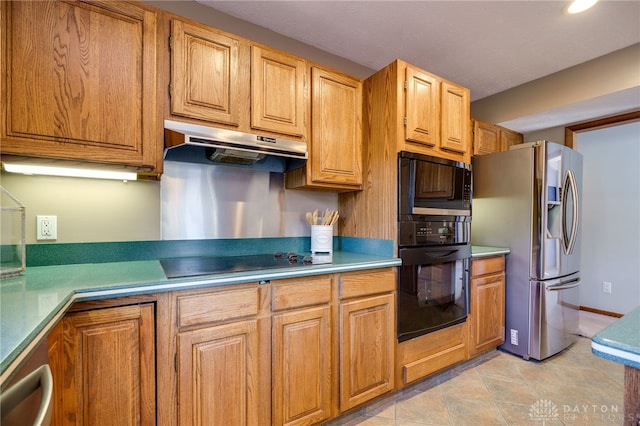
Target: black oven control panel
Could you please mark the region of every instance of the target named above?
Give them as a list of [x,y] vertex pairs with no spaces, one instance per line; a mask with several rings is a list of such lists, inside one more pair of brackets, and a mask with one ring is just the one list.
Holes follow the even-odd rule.
[[399,233],[398,244],[401,246],[442,245],[469,243],[469,222],[445,221],[432,221],[428,222],[402,221],[399,224]]

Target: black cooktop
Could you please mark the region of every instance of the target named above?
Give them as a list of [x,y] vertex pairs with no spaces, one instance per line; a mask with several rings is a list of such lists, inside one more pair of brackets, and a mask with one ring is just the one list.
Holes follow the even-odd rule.
[[161,259],[160,262],[167,278],[175,278],[206,275],[220,273],[240,272],[256,270],[301,266],[312,264],[312,258],[309,256],[299,256],[294,253],[279,253],[235,256],[213,256],[191,257]]

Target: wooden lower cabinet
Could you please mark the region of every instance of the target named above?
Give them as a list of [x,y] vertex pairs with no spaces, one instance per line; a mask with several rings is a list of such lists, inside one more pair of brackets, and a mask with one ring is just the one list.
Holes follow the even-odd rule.
[[332,354],[331,295],[333,279],[332,275],[322,275],[317,277],[306,277],[274,281],[267,290],[270,295],[271,327],[271,367],[272,425],[304,425],[318,423],[331,417],[332,413]]
[[250,425],[257,424],[257,403],[258,345],[256,320],[248,320],[180,333],[177,339],[178,401],[178,425]]
[[343,274],[339,281],[339,292],[340,296],[338,326],[339,340],[339,396],[340,412],[343,412],[394,389],[394,367],[396,334],[395,323],[395,301],[396,273],[390,271],[347,274]]
[[394,375],[395,318],[394,299],[393,294],[385,294],[340,303],[340,411],[345,411],[394,389],[393,379]]
[[331,413],[331,344],[330,309],[328,305],[278,314],[273,317],[273,341],[272,399],[273,425],[297,425],[318,423],[330,417]]
[[148,303],[68,313],[48,336],[49,358],[54,384],[53,425],[154,425],[156,421],[155,344],[155,319],[153,303]]
[[473,259],[471,267],[470,302],[470,312],[469,319],[470,327],[469,352],[470,356],[495,348],[504,343],[505,335],[505,262],[504,255]]
[[466,360],[468,356],[467,344],[468,322],[448,327],[398,344],[396,358],[396,384],[399,388]]
[[258,425],[259,398],[264,397],[258,393],[259,337],[257,324],[258,302],[258,284],[254,283],[177,292],[170,299],[174,309],[174,328],[176,346],[174,364],[177,392],[177,420],[172,424],[185,425]]

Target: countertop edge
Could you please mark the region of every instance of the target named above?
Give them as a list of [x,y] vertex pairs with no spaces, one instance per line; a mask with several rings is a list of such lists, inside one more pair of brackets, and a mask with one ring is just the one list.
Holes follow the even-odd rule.
[[472,258],[479,258],[495,256],[502,255],[506,255],[510,253],[510,248],[499,247],[481,246],[472,245]]
[[635,368],[640,370],[640,355],[609,346],[598,343],[592,340],[591,346],[593,354],[601,358]]
[[398,258],[388,258],[380,260],[352,262],[339,265],[331,264],[321,264],[303,268],[285,268],[281,270],[266,270],[238,273],[219,274],[202,277],[190,277],[167,280],[108,285],[102,288],[92,289],[78,288],[70,291],[55,308],[54,308],[17,344],[15,348],[0,361],[0,389],[2,389],[35,348],[47,335],[55,325],[75,302],[79,302],[107,298],[166,292],[170,291],[238,284],[256,281],[264,281],[354,271],[400,266],[402,261]]

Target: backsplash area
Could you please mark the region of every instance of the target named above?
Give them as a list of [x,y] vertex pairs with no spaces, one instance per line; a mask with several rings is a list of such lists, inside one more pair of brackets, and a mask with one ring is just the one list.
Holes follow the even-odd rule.
[[192,164],[165,160],[161,184],[161,239],[166,240],[235,238],[293,237],[310,235],[310,229],[304,218],[304,212],[314,210],[337,209],[337,194],[333,193],[288,190],[284,189],[284,174],[229,166]]

